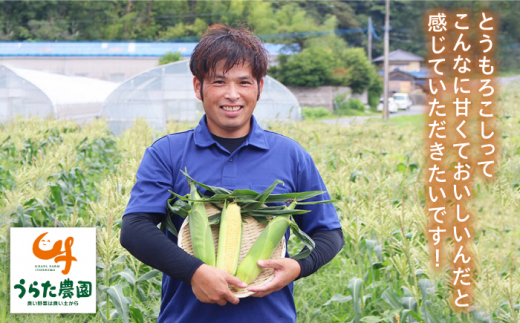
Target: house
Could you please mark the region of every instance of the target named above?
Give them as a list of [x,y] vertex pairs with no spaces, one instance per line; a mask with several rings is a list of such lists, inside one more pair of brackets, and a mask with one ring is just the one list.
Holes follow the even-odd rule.
[[[426,68],[421,67],[421,62],[425,60],[421,57],[412,53],[399,49],[389,53],[389,93],[402,92],[408,93],[418,88],[424,89],[427,84],[428,72]],[[373,62],[380,67],[379,74],[384,75],[383,67],[384,61],[384,55],[373,59]]]
[[[396,69],[402,71],[409,72],[413,72],[420,71],[420,63],[425,60],[421,57],[412,53],[399,49],[389,52],[389,70],[392,71]],[[376,65],[380,65],[382,70],[384,60],[384,56],[380,56],[372,60]]]

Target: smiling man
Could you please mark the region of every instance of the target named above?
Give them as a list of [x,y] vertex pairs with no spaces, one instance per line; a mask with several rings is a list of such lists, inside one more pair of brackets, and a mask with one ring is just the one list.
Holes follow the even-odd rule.
[[[209,27],[192,54],[190,68],[194,76],[193,83],[195,94],[202,102],[205,114],[196,128],[186,132],[168,135],[158,140],[146,150],[136,176],[137,180],[131,192],[131,197],[123,217],[121,236],[121,244],[139,260],[163,272],[161,311],[157,322],[246,322],[250,323],[281,322],[296,323],[296,312],[292,293],[294,280],[312,274],[336,255],[343,245],[343,236],[337,214],[332,203],[301,206],[311,211],[309,216],[294,216],[299,226],[316,241],[316,248],[307,258],[296,260],[289,258],[259,262],[259,266],[274,268],[275,278],[264,285],[249,288],[255,295],[240,300],[229,291],[228,283],[243,288],[247,286],[237,278],[188,254],[176,245],[177,239],[169,233],[163,234],[156,226],[166,215],[166,201],[170,196],[169,189],[183,196],[188,193],[187,179],[178,171],[186,167],[192,177],[204,183],[231,189],[252,189],[260,192],[278,178],[286,184],[276,188],[275,193],[327,190],[309,154],[296,142],[281,135],[263,130],[255,120],[253,113],[262,91],[268,63],[268,55],[261,41],[246,29],[235,29],[216,24]],[[179,229],[184,219],[173,215],[172,222]],[[330,198],[328,193],[313,199],[322,200]]]
[[251,116],[254,110],[263,86],[263,78],[258,81],[251,74],[251,66],[246,62],[236,65],[225,73],[226,60],[221,60],[216,64],[214,74],[209,77],[205,80],[194,77],[194,87],[197,98],[203,101],[207,124],[210,131],[213,135],[226,138],[236,138],[246,136],[250,130],[250,126]]

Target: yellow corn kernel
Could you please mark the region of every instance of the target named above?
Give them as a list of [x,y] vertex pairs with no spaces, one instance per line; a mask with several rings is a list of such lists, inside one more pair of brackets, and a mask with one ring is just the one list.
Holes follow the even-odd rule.
[[228,205],[225,204],[222,210],[219,233],[219,240],[216,266],[228,272],[229,274],[234,275],[237,268],[240,255],[242,236],[242,220],[239,206],[235,202]]

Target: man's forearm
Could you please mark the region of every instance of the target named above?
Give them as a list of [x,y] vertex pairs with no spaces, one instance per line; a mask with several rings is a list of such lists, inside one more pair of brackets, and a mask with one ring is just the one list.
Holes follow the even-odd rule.
[[165,215],[146,213],[133,213],[123,216],[120,239],[122,246],[128,250],[134,257],[146,264],[161,271],[169,276],[189,284],[194,273],[203,262],[187,253],[170,240],[157,226],[161,219]]
[[308,257],[298,260],[297,260],[301,267],[301,272],[298,279],[311,275],[324,265],[334,258],[344,245],[344,238],[342,228],[330,231],[316,231],[311,237],[315,242],[315,248]]

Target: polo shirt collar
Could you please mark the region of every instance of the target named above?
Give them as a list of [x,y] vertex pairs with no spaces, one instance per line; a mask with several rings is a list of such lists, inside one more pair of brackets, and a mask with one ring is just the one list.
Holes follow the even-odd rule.
[[[251,145],[261,149],[269,149],[267,141],[265,137],[264,131],[257,122],[253,115],[251,118],[251,129],[247,139],[244,144],[247,145]],[[204,115],[197,126],[194,130],[194,141],[197,146],[202,147],[208,147],[216,143],[211,134],[208,128],[206,119],[206,115]]]

